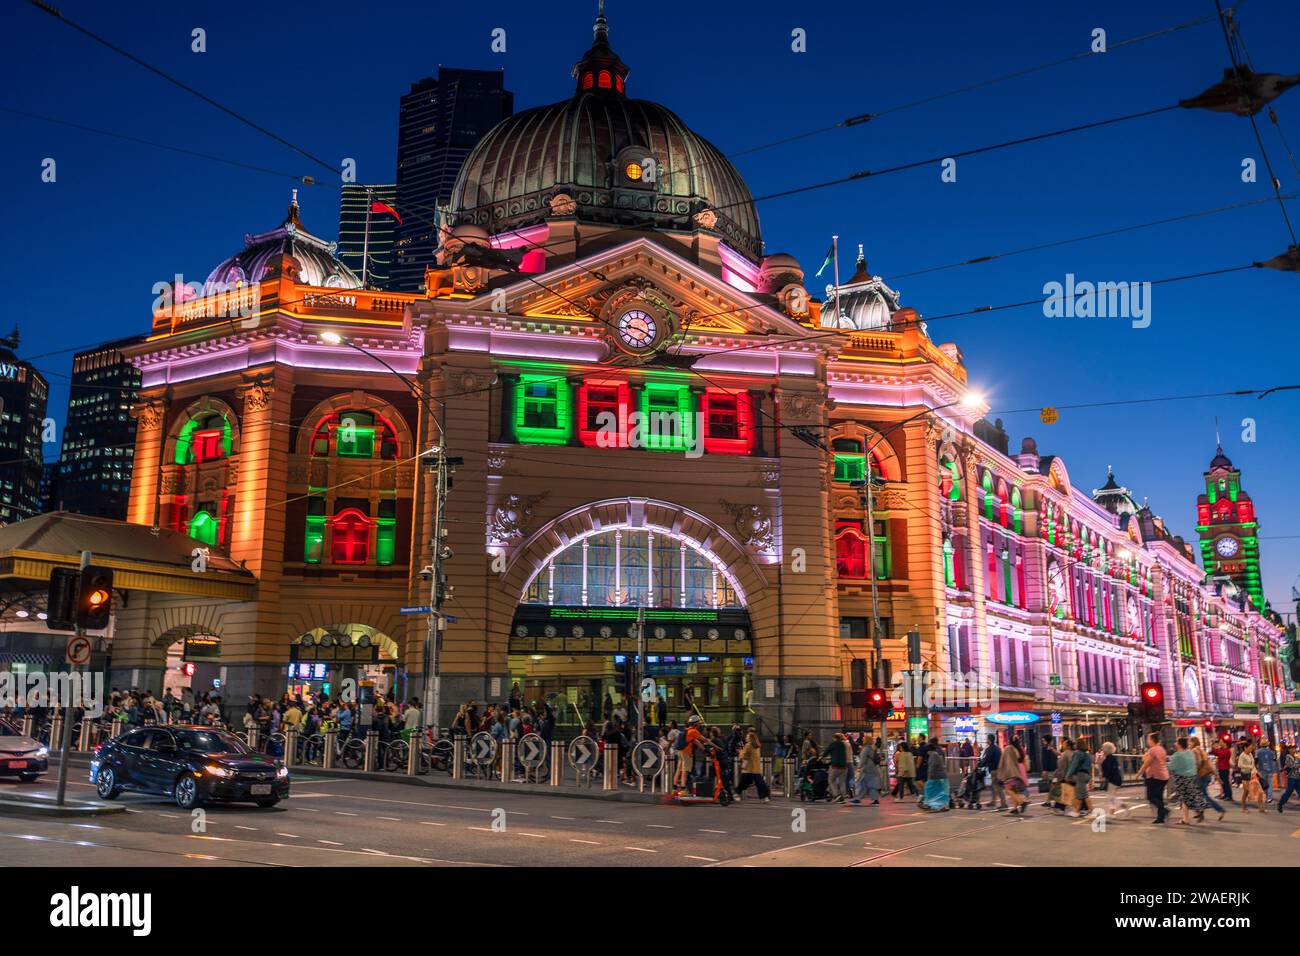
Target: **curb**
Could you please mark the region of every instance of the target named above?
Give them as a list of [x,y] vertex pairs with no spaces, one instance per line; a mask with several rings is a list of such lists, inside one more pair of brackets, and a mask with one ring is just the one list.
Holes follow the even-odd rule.
[[433,780],[426,776],[411,777],[407,775],[384,772],[325,769],[313,766],[295,765],[290,770],[310,776],[394,783],[434,789],[448,789],[559,797],[600,801],[654,804],[671,801],[671,795],[645,793],[634,791],[604,791],[594,787],[590,789],[572,787],[558,788],[540,784],[507,784],[499,782],[443,779]]
[[125,806],[112,804],[68,803],[61,807],[52,802],[40,800],[17,800],[7,797],[0,797],[0,815],[54,818],[105,816],[125,812]]

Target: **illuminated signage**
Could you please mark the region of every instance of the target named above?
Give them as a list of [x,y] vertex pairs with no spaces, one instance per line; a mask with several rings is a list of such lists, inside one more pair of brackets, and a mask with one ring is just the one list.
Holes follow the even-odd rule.
[[18,365],[11,363],[0,363],[0,378],[8,380],[15,380],[19,378],[19,374],[21,370]]
[[1039,715],[1029,712],[1010,711],[989,715],[984,718],[988,721],[997,724],[1012,725],[1030,724],[1037,723],[1040,719]]

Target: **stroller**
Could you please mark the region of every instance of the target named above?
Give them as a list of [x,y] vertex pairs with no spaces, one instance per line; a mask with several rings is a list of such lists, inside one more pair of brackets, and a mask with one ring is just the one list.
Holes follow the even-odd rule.
[[799,793],[801,802],[829,799],[829,775],[826,761],[818,758],[812,758],[803,766]]
[[961,789],[957,796],[956,803],[958,807],[977,810],[982,808],[981,795],[984,785],[985,769],[977,766],[968,771],[963,780]]

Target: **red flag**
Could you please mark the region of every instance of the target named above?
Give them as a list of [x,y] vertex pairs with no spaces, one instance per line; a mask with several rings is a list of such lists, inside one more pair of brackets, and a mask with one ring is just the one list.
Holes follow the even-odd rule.
[[376,213],[387,213],[393,216],[399,224],[404,224],[401,218],[393,207],[381,201],[372,201],[371,206],[371,212]]

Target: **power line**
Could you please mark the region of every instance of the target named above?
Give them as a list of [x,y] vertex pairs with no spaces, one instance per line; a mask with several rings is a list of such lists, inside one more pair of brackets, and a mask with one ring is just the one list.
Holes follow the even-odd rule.
[[67,17],[59,10],[43,0],[27,0],[31,5],[47,13],[73,29],[158,76],[253,129],[336,174],[340,172],[339,168],[294,144],[281,136],[128,51]]
[[[1079,409],[1165,403],[1209,398],[1240,397],[1255,395],[1262,397],[1264,393],[1280,389],[1278,386],[1268,388],[1254,388],[1215,392],[1206,392],[1171,396],[1051,405],[1054,409]],[[1006,415],[1032,412],[1039,414],[1044,406],[999,410],[990,410],[989,414]],[[1279,387],[1283,389],[1298,389],[1300,385]]]

